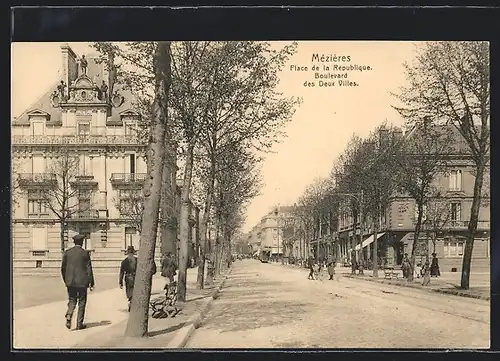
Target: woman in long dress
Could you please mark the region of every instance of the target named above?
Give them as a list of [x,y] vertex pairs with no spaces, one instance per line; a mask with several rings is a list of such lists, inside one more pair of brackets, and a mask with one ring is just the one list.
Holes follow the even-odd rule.
[[430,271],[431,277],[436,277],[440,276],[440,273],[438,260],[437,255],[436,253],[432,253],[432,263],[431,261]]

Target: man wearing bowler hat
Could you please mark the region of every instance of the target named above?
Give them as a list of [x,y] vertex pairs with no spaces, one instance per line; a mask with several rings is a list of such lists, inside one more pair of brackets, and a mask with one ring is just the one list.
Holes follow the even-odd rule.
[[62,258],[61,273],[67,289],[68,295],[68,308],[65,316],[66,320],[66,327],[70,330],[73,313],[78,302],[77,327],[77,331],[86,328],[83,322],[84,320],[87,297],[87,289],[93,290],[94,286],[94,279],[91,261],[89,252],[82,247],[85,236],[79,234],[73,237],[75,246],[65,251]]
[[127,251],[127,256],[121,263],[119,278],[119,284],[120,288],[123,288],[123,280],[125,280],[126,294],[128,301],[128,311],[130,312],[132,298],[135,280],[136,271],[137,267],[137,258],[135,255],[136,252],[134,246],[128,246]]

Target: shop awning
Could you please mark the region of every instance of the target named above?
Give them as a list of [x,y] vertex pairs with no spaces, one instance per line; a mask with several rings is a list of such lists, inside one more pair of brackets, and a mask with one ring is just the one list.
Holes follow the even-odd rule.
[[[371,236],[366,239],[366,240],[362,242],[362,247],[364,248],[368,246],[369,245],[374,242],[374,238],[373,233]],[[382,232],[377,234],[377,240],[382,237],[385,233],[386,232]],[[359,244],[355,246],[355,250],[360,250],[360,246]]]

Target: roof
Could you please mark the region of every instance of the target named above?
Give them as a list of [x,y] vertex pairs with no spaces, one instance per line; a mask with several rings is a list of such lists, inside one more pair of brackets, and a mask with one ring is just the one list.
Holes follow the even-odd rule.
[[[432,128],[443,136],[447,135],[449,137],[448,142],[449,140],[450,152],[448,153],[455,154],[467,154],[471,152],[469,147],[467,143],[459,131],[454,125],[450,124],[435,124]],[[407,137],[410,138],[421,136],[421,128],[415,127],[408,133]]]
[[[61,110],[52,106],[51,99],[52,94],[60,83],[61,79],[59,79],[51,85],[49,89],[45,92],[18,117],[13,120],[12,125],[29,125],[29,114],[33,111],[37,111],[48,114],[50,120],[46,125],[59,125],[62,123]],[[134,95],[129,91],[124,89],[123,85],[117,83],[114,86],[114,90],[118,90],[120,94],[124,97],[124,102],[118,107],[112,107],[111,114],[106,121],[110,122],[114,122],[118,125],[121,124],[121,113],[134,109]],[[97,85],[101,84],[103,79],[107,84],[109,79],[104,79],[104,68],[103,64],[98,64],[95,60],[99,57],[95,53],[93,54],[85,55],[88,62],[87,73],[86,75]]]
[[52,85],[49,90],[48,90],[32,104],[18,117],[14,118],[13,125],[29,125],[29,114],[34,111],[44,112],[49,115],[50,123],[47,124],[59,124],[62,122],[61,115],[61,111],[58,109],[53,107],[51,101],[51,96],[53,92],[56,88],[60,81],[59,80]]

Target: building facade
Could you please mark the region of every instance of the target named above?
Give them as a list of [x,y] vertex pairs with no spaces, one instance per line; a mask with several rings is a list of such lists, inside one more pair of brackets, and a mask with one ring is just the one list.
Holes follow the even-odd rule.
[[[475,179],[474,172],[475,166],[467,146],[456,129],[451,125],[445,130],[451,133],[452,146],[449,153],[443,155],[447,160],[447,169],[434,178],[434,184],[441,194],[440,200],[431,200],[424,210],[423,226],[419,238],[419,244],[417,250],[417,261],[423,261],[427,255],[436,252],[442,271],[461,271],[464,250],[473,196]],[[395,194],[391,197],[387,209],[383,210],[379,220],[378,247],[379,260],[383,258],[389,265],[400,265],[405,253],[411,254],[417,212],[415,200],[406,194]],[[490,210],[489,187],[489,168],[486,170],[483,188],[484,198],[480,208],[478,225],[474,243],[472,270],[478,272],[487,272],[490,268]],[[353,248],[359,253],[360,248],[359,241],[359,217],[355,223],[352,216],[347,209],[339,216],[338,241],[341,250],[340,255],[342,259],[349,259]],[[373,228],[369,219],[363,225],[362,246],[364,259],[371,259],[374,249]]]
[[[13,256],[13,270],[32,269],[54,269],[59,267],[62,251],[72,246],[72,236],[78,233],[86,235],[85,248],[91,252],[94,268],[118,268],[127,246],[131,245],[140,250],[140,223],[142,190],[146,177],[145,145],[139,140],[138,123],[142,117],[134,108],[134,98],[118,84],[113,84],[113,79],[94,55],[79,59],[68,45],[61,46],[62,62],[62,78],[20,116],[12,121],[12,151],[13,175],[16,179],[16,186],[13,190],[12,222]],[[168,149],[168,184],[161,204],[165,211],[159,229],[156,254],[159,259],[161,252],[160,239],[176,243],[177,194],[175,149]]]

